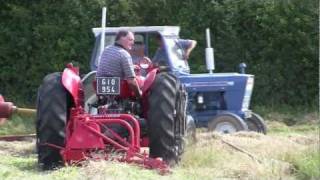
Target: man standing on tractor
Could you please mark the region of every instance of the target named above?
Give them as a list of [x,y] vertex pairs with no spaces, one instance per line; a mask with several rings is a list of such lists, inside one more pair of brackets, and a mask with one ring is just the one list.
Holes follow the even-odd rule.
[[[167,54],[165,49],[163,40],[160,34],[157,34],[156,37],[156,41],[159,46],[152,60],[154,64],[159,65],[167,65],[168,63],[168,59]],[[188,39],[178,39],[177,38],[176,43],[183,51],[183,58],[186,62],[188,60],[191,52],[196,46],[197,45],[197,41]]]
[[101,56],[100,62],[97,71],[97,77],[119,77],[122,79],[126,79],[130,87],[135,93],[137,97],[142,97],[142,92],[137,83],[133,65],[132,58],[128,51],[131,49],[134,43],[134,34],[129,31],[119,31],[116,36],[114,45],[109,46],[105,48]]

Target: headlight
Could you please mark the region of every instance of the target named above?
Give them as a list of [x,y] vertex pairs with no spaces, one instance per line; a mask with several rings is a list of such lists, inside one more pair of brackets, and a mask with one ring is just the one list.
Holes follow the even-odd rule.
[[242,107],[242,111],[247,110],[248,110],[250,103],[251,96],[253,88],[254,82],[254,78],[252,77],[248,77],[246,84],[244,97]]

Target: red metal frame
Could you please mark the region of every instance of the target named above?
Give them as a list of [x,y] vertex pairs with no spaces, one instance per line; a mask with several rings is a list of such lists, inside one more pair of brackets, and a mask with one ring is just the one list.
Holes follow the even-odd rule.
[[[79,108],[72,108],[70,117],[66,131],[67,136],[66,139],[66,143],[64,148],[60,147],[62,157],[67,164],[73,164],[88,159],[96,159],[93,154],[99,152],[100,158],[108,160],[112,155],[113,152],[123,152],[118,154],[117,158],[113,158],[112,160],[117,160],[121,162],[134,163],[141,165],[143,167],[150,169],[157,169],[161,173],[165,173],[169,172],[169,168],[167,164],[160,159],[149,158],[147,153],[141,151],[141,141],[143,140],[140,136],[140,126],[138,120],[131,115],[127,114],[115,114],[95,115],[91,115],[84,113],[83,109],[78,107]],[[104,134],[101,129],[112,124],[121,124],[129,133],[129,137],[123,137],[110,129],[108,129],[109,134]]]
[[[61,147],[51,144],[46,144],[46,145],[61,149],[61,154],[65,163],[72,164],[88,159],[96,159],[95,154],[99,153],[99,159],[113,159],[121,162],[134,163],[149,169],[157,169],[161,173],[165,173],[169,172],[169,167],[165,162],[160,159],[150,158],[146,152],[142,152],[141,148],[142,146],[146,147],[150,144],[147,137],[141,137],[140,132],[140,125],[137,119],[133,115],[127,114],[107,114],[91,115],[85,112],[83,108],[83,101],[81,83],[78,70],[70,65],[64,71],[62,77],[62,83],[71,94],[75,103],[75,107],[72,107],[66,129],[66,136],[65,147]],[[148,86],[142,90],[146,93],[147,92],[155,78],[157,70],[151,70],[149,74],[144,81],[139,84]],[[120,125],[128,131],[129,136],[123,137],[106,126],[116,124]],[[117,154],[116,159],[113,152],[122,152]],[[102,128],[107,131],[102,132]],[[107,135],[103,133],[108,131]]]

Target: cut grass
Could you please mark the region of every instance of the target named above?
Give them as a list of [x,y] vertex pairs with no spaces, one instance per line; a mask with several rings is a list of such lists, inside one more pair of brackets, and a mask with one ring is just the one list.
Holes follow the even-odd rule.
[[[37,169],[35,146],[35,141],[11,142],[0,142],[0,179],[66,179],[70,180],[77,179],[104,179],[135,180],[142,179],[147,180],[151,179],[190,180],[199,179],[203,180],[212,179],[320,179],[320,174],[318,170],[320,166],[319,137],[318,126],[312,123],[293,125],[295,126],[287,126],[284,122],[268,121],[268,127],[271,132],[267,135],[259,134],[252,132],[242,132],[229,135],[223,135],[215,133],[209,133],[204,130],[197,131],[198,135],[198,142],[188,147],[182,158],[180,165],[172,169],[172,173],[164,176],[159,175],[155,170],[146,170],[134,165],[122,163],[106,161],[88,161],[83,167],[65,167],[54,171],[42,172]],[[230,143],[240,148],[253,155],[254,158],[232,147],[225,142]]]
[[4,135],[23,134],[30,134],[35,132],[35,117],[32,116],[26,117],[21,118],[23,117],[17,115],[13,115],[5,124],[0,127],[0,135]]
[[304,180],[315,179],[319,179],[320,177],[320,170],[319,172],[320,166],[320,157],[319,146],[315,146],[317,147],[310,148],[306,150],[301,152],[297,152],[296,154],[289,154],[285,157],[286,161],[290,162],[294,167],[294,173],[298,180],[299,179]]
[[[65,167],[55,171],[43,172],[38,171],[34,146],[34,142],[0,142],[0,154],[2,158],[0,160],[0,179],[112,179],[128,179],[132,180],[143,179],[168,179],[177,180],[184,179],[188,180],[199,179],[261,179],[316,179],[320,178],[319,173],[315,170],[320,166],[319,157],[319,149],[315,148],[319,143],[319,139],[314,139],[315,135],[301,136],[286,136],[274,134],[270,135],[264,135],[251,132],[243,132],[230,135],[222,135],[214,133],[200,133],[196,144],[188,147],[182,158],[180,165],[172,169],[172,173],[165,176],[159,175],[156,171],[143,169],[134,165],[122,163],[106,161],[89,161],[82,167]],[[234,149],[222,141],[222,139],[249,152],[258,159],[254,159],[244,153]]]

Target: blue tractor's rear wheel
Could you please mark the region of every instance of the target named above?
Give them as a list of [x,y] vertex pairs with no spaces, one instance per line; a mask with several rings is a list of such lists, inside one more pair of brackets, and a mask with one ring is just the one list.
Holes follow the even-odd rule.
[[247,131],[248,129],[248,127],[244,120],[237,115],[232,113],[224,113],[216,116],[210,121],[208,123],[208,130],[210,131],[214,131],[226,134],[241,131]]

